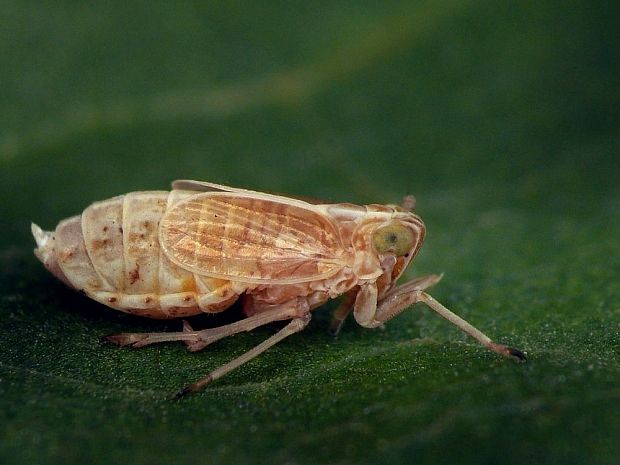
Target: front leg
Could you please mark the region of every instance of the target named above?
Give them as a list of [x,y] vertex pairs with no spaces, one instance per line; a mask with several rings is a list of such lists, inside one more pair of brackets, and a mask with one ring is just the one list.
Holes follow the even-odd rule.
[[373,328],[381,325],[381,322],[376,321],[377,305],[378,291],[376,283],[368,283],[360,286],[355,299],[354,308],[354,317],[358,324],[364,327]]
[[[379,309],[377,305],[378,300],[377,289],[375,282],[367,285],[362,285],[355,295],[354,314],[356,320],[362,327],[373,328],[380,326],[391,317],[382,319],[378,317]],[[424,290],[436,285],[442,278],[444,274],[436,275],[432,274],[416,278],[392,290],[380,298],[382,303],[394,292],[405,294],[418,290]],[[407,307],[404,307],[397,311],[398,314]]]
[[[520,350],[508,347],[494,342],[482,332],[460,317],[449,310],[424,291],[416,288],[409,283],[407,283],[394,289],[383,298],[379,304],[374,306],[374,314],[372,314],[372,302],[366,301],[359,302],[360,320],[355,312],[356,320],[363,326],[372,328],[378,326],[389,320],[407,308],[419,302],[425,303],[430,308],[455,325],[489,349],[501,355],[515,358],[519,360],[525,360],[525,355]],[[372,290],[364,297],[372,300]],[[356,301],[355,311],[357,312],[358,302]]]

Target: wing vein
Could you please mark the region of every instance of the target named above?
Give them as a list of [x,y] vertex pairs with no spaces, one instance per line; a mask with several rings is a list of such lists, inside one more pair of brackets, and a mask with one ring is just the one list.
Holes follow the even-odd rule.
[[[241,218],[246,219],[250,218],[250,222],[266,230],[274,236],[282,234],[280,229],[270,228],[263,224],[261,224],[252,218],[256,216],[254,211],[246,207],[229,203],[218,199],[213,202],[231,207],[235,210],[240,210],[246,213],[246,215],[239,214],[238,217]],[[272,212],[262,212],[261,215],[264,215],[271,224],[275,226],[286,226],[285,223],[292,218],[289,216]],[[288,226],[289,229],[294,229],[307,239],[313,242],[317,241],[315,237],[297,228],[292,228]],[[317,225],[297,217],[294,219],[310,229],[316,229]],[[279,222],[272,218],[274,216],[277,218],[284,218],[286,221]],[[294,238],[297,243],[302,244],[302,242],[293,235],[289,235],[287,236]]]
[[[211,204],[217,205],[209,205],[205,208],[204,204],[197,205],[197,208],[188,208],[188,210],[200,215],[206,211],[216,214],[218,213],[232,221],[225,223],[219,223],[225,226],[238,225],[241,230],[248,229],[266,237],[278,238],[293,245],[297,245],[300,249],[307,248],[312,244],[315,250],[321,249],[315,245],[322,243],[316,237],[302,230],[280,223],[269,216],[275,216],[278,218],[290,218],[285,215],[269,212],[262,212],[261,215],[265,216],[270,224],[268,225],[257,220],[255,212],[251,209],[220,200],[209,199]],[[317,225],[297,217],[294,219],[311,229],[316,229]],[[212,226],[216,226],[219,224],[214,222],[208,222],[201,218],[201,223]],[[298,235],[285,232],[286,229],[296,231]],[[256,226],[256,228],[246,228],[250,225]],[[239,210],[246,213],[241,213],[234,210]],[[276,226],[282,226],[278,230]],[[240,220],[243,220],[243,226]]]
[[247,282],[307,282],[330,275],[345,266],[345,251],[337,229],[330,217],[311,208],[262,198],[235,194],[225,195],[205,193],[198,194],[176,204],[168,210],[161,224],[160,237],[165,252],[174,263],[195,273],[209,275]]

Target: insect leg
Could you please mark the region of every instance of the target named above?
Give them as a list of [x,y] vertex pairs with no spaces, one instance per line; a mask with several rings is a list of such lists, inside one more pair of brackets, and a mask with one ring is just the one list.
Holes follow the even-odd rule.
[[443,277],[443,273],[440,275],[428,275],[416,278],[402,285],[396,289],[409,290],[425,290],[437,284]]
[[175,397],[178,399],[188,394],[199,390],[209,383],[221,377],[259,355],[285,338],[302,330],[307,326],[311,318],[310,312],[300,317],[295,318],[278,332],[252,349],[228,363],[214,370],[205,377],[190,385],[180,390]]
[[353,305],[357,294],[357,289],[352,289],[346,293],[342,300],[334,311],[332,317],[330,324],[329,331],[334,337],[338,335],[347,317],[353,309]]
[[266,324],[276,321],[291,319],[299,315],[299,310],[289,306],[283,307],[279,307],[259,313],[234,323],[219,327],[195,331],[185,322],[183,332],[137,333],[124,333],[106,336],[102,339],[115,343],[120,346],[130,346],[137,348],[156,343],[174,341],[185,341],[190,351],[197,351],[216,341],[228,336],[245,331],[249,331]]
[[378,306],[375,317],[375,321],[378,325],[392,318],[410,306],[416,303],[421,302],[455,325],[489,349],[501,355],[513,357],[519,360],[525,360],[525,355],[520,350],[508,347],[494,342],[486,335],[469,323],[449,310],[424,291],[418,289],[411,291],[407,289],[408,284],[398,287],[382,300]]
[[[368,328],[374,328],[380,326],[386,321],[393,317],[415,302],[400,306],[398,301],[394,304],[389,302],[395,301],[397,295],[400,298],[410,296],[416,291],[426,289],[436,284],[442,279],[443,275],[427,275],[413,280],[395,288],[385,294],[378,297],[377,292],[377,286],[371,283],[361,286],[356,296],[354,307],[354,315],[357,322],[362,326]],[[384,314],[389,313],[387,317]]]

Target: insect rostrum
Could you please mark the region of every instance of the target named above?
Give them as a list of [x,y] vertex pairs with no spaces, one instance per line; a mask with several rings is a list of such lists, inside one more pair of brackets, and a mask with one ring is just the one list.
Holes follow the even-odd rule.
[[490,349],[502,355],[525,359],[522,352],[493,342],[480,331],[444,307],[424,291],[441,280],[441,276],[429,275],[396,286],[397,281],[422,246],[426,231],[423,221],[408,209],[414,203],[408,196],[402,206],[384,205],[323,204],[197,181],[174,181],[172,191],[134,192],[90,205],[82,214],[61,221],[53,232],[47,232],[33,224],[32,231],[37,243],[35,253],[51,273],[69,286],[114,309],[146,317],[164,319],[219,312],[241,299],[246,318],[226,326],[196,331],[183,321],[183,331],[171,333],[126,333],[108,336],[107,340],[122,346],[139,347],[165,341],[183,341],[191,351],[197,351],[222,338],[276,321],[291,321],[284,328],[253,349],[182,390],[180,396],[195,391],[258,355],[286,337],[302,330],[310,320],[312,310],[341,295],[346,295],[334,314],[331,329],[336,334],[350,311],[361,326],[374,329],[415,303],[422,302]]

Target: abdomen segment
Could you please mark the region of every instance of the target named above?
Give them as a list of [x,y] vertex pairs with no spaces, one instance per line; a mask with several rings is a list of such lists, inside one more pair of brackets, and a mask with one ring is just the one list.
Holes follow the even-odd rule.
[[72,217],[60,222],[54,232],[45,232],[33,224],[32,231],[38,246],[34,253],[55,276],[67,284],[101,303],[118,310],[153,318],[169,318],[189,316],[203,312],[215,312],[223,310],[232,304],[242,290],[235,287],[231,282],[197,275],[185,270],[170,262],[160,248],[158,237],[159,222],[168,207],[191,194],[183,191],[136,192],[92,204],[79,216]]

